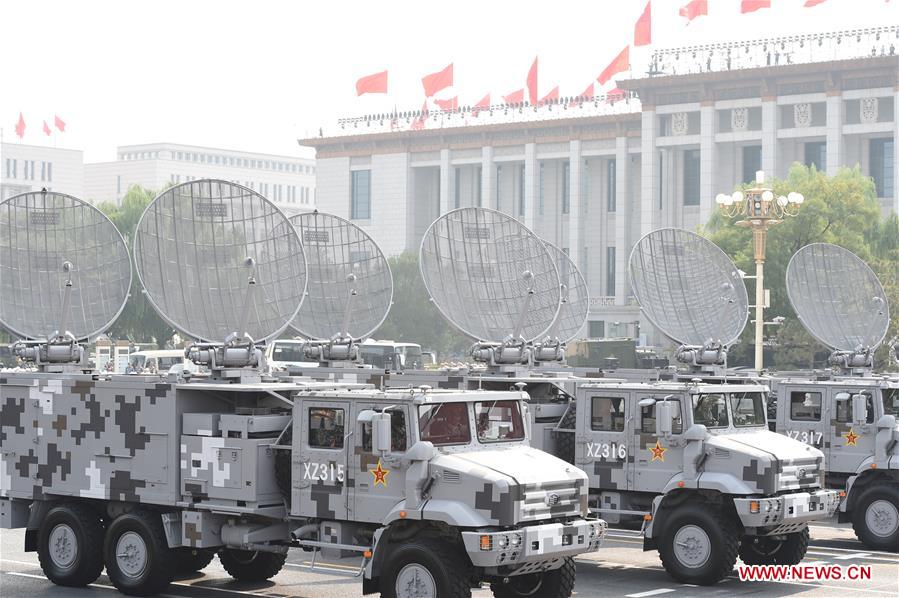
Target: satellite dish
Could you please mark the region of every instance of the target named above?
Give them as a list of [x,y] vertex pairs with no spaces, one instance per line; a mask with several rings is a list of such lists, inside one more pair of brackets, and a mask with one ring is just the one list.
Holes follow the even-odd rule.
[[712,242],[698,235],[681,229],[665,228],[650,232],[639,240],[632,251],[629,260],[629,273],[632,290],[648,319],[662,332],[675,341],[688,346],[703,346],[711,341],[727,347],[739,338],[748,320],[748,298],[746,288],[737,268],[727,255]]
[[589,295],[586,281],[581,272],[567,254],[551,243],[544,241],[546,247],[555,262],[561,281],[561,305],[559,313],[551,330],[551,335],[558,337],[560,342],[566,343],[573,339],[587,321],[589,306]]
[[290,218],[302,241],[308,265],[308,295],[291,327],[304,336],[315,339],[328,339],[337,334],[347,334],[354,339],[361,339],[369,336],[383,323],[390,309],[393,295],[393,281],[388,262],[380,248],[371,237],[356,225],[340,217],[315,211],[296,215]]
[[795,253],[788,264],[786,275],[788,298],[801,322],[812,336],[824,345],[839,351],[854,351],[858,349],[875,349],[883,342],[890,324],[889,309],[884,288],[876,275],[867,264],[852,252],[832,244],[816,243],[805,246]]
[[[88,341],[105,331],[122,312],[129,293],[132,277],[131,263],[125,242],[113,223],[95,207],[72,196],[54,192],[29,192],[0,201],[0,324],[13,334],[27,340],[48,339],[55,331],[62,335],[69,331],[76,341]],[[70,280],[72,289],[67,293],[66,288]]]
[[235,332],[248,335],[256,342],[270,340],[282,332],[298,313],[306,288],[306,261],[299,236],[285,215],[270,201],[246,187],[220,180],[198,180],[172,187],[156,197],[143,214],[136,229],[134,252],[138,275],[149,301],[164,320],[188,337],[210,343],[222,342]]
[[468,336],[481,341],[503,341],[508,335],[519,336],[530,342],[546,334],[559,312],[561,297],[559,275],[553,258],[542,241],[519,221],[500,212],[483,208],[461,208],[450,212],[434,221],[425,233],[420,250],[420,269],[428,293],[439,310],[451,323]]

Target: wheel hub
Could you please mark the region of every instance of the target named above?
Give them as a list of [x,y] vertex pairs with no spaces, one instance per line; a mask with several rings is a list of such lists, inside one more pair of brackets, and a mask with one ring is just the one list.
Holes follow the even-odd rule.
[[679,562],[685,566],[691,568],[697,568],[703,566],[709,559],[711,552],[711,544],[707,533],[700,527],[693,525],[686,525],[678,530],[674,538],[674,549],[675,555]]
[[116,547],[116,558],[119,569],[125,574],[131,577],[139,577],[143,572],[147,564],[147,552],[146,545],[142,537],[138,534],[134,532],[127,532],[119,538]]
[[61,569],[68,569],[73,565],[77,555],[77,540],[73,529],[68,524],[58,524],[51,530],[48,542],[49,548],[49,555],[54,564]]
[[893,535],[899,527],[899,510],[897,510],[897,506],[885,500],[876,500],[869,505],[865,516],[866,524],[870,531],[874,534],[880,537],[889,537]]
[[416,563],[411,563],[406,565],[402,568],[397,576],[396,583],[396,596],[399,598],[436,598],[437,594],[436,589],[436,584],[431,574],[426,567]]

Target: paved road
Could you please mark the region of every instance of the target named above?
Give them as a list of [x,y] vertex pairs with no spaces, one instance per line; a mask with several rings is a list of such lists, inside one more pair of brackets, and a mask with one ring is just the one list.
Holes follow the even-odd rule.
[[[812,542],[805,563],[846,565],[859,564],[872,565],[872,579],[863,581],[803,582],[774,583],[740,582],[735,575],[712,587],[697,587],[678,584],[666,575],[655,552],[643,553],[638,533],[626,530],[610,530],[608,540],[601,551],[579,560],[576,594],[579,598],[606,597],[648,598],[658,596],[775,596],[892,597],[899,595],[899,555],[867,550],[855,541],[851,528],[835,525],[812,526]],[[163,596],[169,598],[237,598],[245,596],[324,598],[361,598],[361,582],[352,576],[356,568],[352,563],[327,563],[324,571],[309,571],[308,553],[293,550],[287,565],[270,583],[249,584],[232,581],[216,560],[200,574],[177,579]],[[105,576],[84,590],[56,587],[43,576],[37,564],[36,554],[21,552],[23,530],[3,530],[0,534],[0,594],[4,597],[20,596],[58,598],[69,596],[111,598],[115,591]],[[473,592],[477,598],[491,598],[489,588]]]

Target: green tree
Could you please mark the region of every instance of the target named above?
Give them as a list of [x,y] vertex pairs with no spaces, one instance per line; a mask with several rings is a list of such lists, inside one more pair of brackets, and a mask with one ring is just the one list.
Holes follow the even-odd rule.
[[410,251],[389,259],[394,281],[394,303],[387,318],[376,333],[376,337],[400,341],[420,343],[422,348],[436,351],[439,359],[443,360],[449,356],[464,353],[473,342],[453,328],[430,301],[420,274],[418,256]]
[[[796,216],[788,218],[771,228],[768,235],[765,268],[765,287],[770,290],[771,309],[766,310],[766,320],[783,315],[787,322],[777,330],[773,364],[782,369],[808,367],[815,355],[825,349],[811,337],[798,322],[787,297],[785,279],[787,264],[794,253],[810,243],[823,242],[836,244],[852,251],[872,266],[887,286],[893,285],[887,295],[895,311],[899,309],[899,296],[894,282],[899,254],[896,218],[883,219],[872,179],[862,174],[859,168],[843,168],[832,178],[812,167],[795,164],[790,170],[787,179],[770,181],[776,197],[796,190],[807,198]],[[751,229],[734,225],[739,218],[729,219],[720,213],[714,213],[704,232],[735,261],[739,269],[751,274],[755,272]],[[749,325],[744,331],[739,344],[730,355],[732,364],[751,365],[754,339],[754,327]],[[753,280],[748,285],[751,301],[754,296]]]
[[[162,348],[169,342],[174,332],[171,327],[162,320],[149,303],[143,293],[135,271],[128,300],[122,313],[109,329],[108,333],[111,338],[129,339],[135,342],[153,342]],[[132,251],[134,234],[141,215],[157,194],[153,191],[135,185],[130,187],[119,205],[109,202],[100,203],[97,207],[107,215],[123,236],[130,251]]]

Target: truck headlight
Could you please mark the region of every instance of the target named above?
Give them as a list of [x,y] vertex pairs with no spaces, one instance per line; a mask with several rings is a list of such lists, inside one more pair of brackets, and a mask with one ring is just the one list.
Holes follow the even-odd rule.
[[510,543],[511,547],[516,548],[521,544],[522,539],[520,534],[516,533],[511,535],[510,539]]
[[509,546],[509,537],[506,535],[499,535],[501,536],[497,536],[497,544],[499,548],[504,549]]

